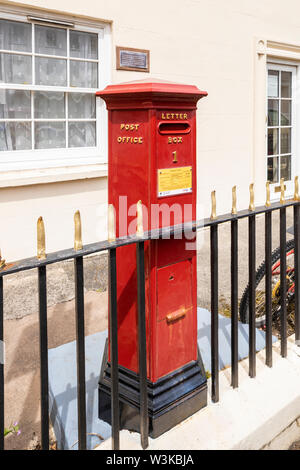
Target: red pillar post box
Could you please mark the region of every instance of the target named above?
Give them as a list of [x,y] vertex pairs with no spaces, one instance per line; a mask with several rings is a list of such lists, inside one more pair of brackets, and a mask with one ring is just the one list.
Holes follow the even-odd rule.
[[[194,86],[152,81],[142,81],[109,86],[96,94],[106,101],[109,116],[108,198],[116,213],[116,237],[136,233],[136,203],[142,200],[144,231],[196,220],[196,108],[198,100],[207,94]],[[145,272],[148,394],[150,436],[156,437],[206,405],[207,387],[205,374],[197,347],[197,282],[195,237],[189,233],[177,238],[152,240],[145,243]],[[117,248],[117,279],[119,364],[121,415],[121,425],[132,430],[139,430],[138,363],[137,297],[136,255],[135,244]],[[110,421],[110,388],[109,355],[105,353],[99,383],[99,418]]]

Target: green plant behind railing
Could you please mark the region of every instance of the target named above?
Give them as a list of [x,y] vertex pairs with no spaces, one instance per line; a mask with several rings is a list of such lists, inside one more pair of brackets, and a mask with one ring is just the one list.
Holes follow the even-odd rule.
[[4,437],[5,437],[10,434],[16,434],[18,437],[21,433],[21,431],[19,427],[18,422],[12,423],[9,427],[4,429]]

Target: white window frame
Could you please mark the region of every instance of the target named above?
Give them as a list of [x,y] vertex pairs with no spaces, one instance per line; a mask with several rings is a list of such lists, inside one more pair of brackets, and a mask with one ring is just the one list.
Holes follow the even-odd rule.
[[[71,167],[82,165],[94,165],[107,163],[107,111],[103,100],[96,99],[96,147],[69,148],[4,151],[0,151],[0,173],[18,170],[30,170],[50,168]],[[94,89],[88,89],[88,92],[96,93],[99,89],[103,89],[106,85],[110,83],[111,65],[110,54],[110,25],[103,23],[78,21],[74,22],[72,17],[73,30],[96,33],[98,34],[98,87]],[[77,93],[87,93],[87,89],[78,87],[67,87],[12,84],[0,83],[0,90],[5,89],[13,89],[17,90],[63,92]],[[3,11],[1,5],[0,18],[6,20],[26,22],[30,24],[36,22],[28,21],[27,16],[30,12],[24,12],[12,13]],[[56,15],[51,13],[48,18],[55,19]],[[43,17],[45,17],[45,25],[50,26],[45,16],[43,11]],[[61,21],[63,16],[59,15],[57,19]],[[65,21],[70,21],[67,16],[64,16]],[[29,55],[34,56],[34,49]],[[54,28],[59,26],[53,24]],[[32,40],[34,43],[34,36]]]
[[[267,68],[266,75],[267,73],[266,86],[266,131],[265,154],[266,161],[265,168],[265,177],[267,181],[268,165],[268,111],[268,70],[286,71],[292,73],[292,94],[291,125],[291,180],[285,182],[286,189],[285,194],[286,197],[290,197],[293,195],[294,187],[294,177],[297,173],[299,162],[299,157],[297,154],[297,132],[298,122],[297,117],[298,113],[297,108],[297,75],[299,67],[295,64],[287,64],[275,59],[270,59],[267,63]],[[278,191],[280,184],[280,162],[279,165],[279,182],[270,184],[270,196],[272,201],[277,201],[280,197],[280,192]],[[278,144],[278,149],[280,152],[280,138]],[[279,125],[274,127],[280,127],[280,115],[279,118]],[[277,188],[277,192],[275,192],[275,188]]]

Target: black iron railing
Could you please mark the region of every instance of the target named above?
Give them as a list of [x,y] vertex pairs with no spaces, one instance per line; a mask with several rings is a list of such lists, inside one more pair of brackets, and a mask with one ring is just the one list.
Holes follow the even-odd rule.
[[[280,251],[281,327],[280,336],[282,357],[287,357],[287,341],[286,278],[285,274],[286,260],[286,208],[293,207],[295,245],[294,252],[295,286],[295,337],[298,345],[300,341],[300,296],[299,292],[300,246],[300,202],[293,200],[283,202],[223,215],[206,219],[202,221],[189,223],[146,232],[141,236],[131,236],[120,238],[111,242],[105,241],[84,246],[80,249],[69,249],[49,254],[44,258],[33,257],[6,265],[0,272],[0,341],[4,341],[4,330],[3,303],[5,299],[3,292],[3,277],[15,273],[32,269],[38,269],[40,350],[41,430],[42,449],[49,449],[48,354],[47,321],[47,302],[46,279],[48,265],[67,260],[74,260],[75,283],[75,299],[77,362],[78,448],[86,449],[86,414],[85,367],[84,299],[83,258],[88,255],[99,253],[108,250],[109,254],[109,296],[111,372],[112,378],[111,392],[112,428],[112,449],[119,449],[119,430],[118,341],[117,318],[117,279],[116,252],[119,247],[136,243],[136,259],[131,261],[137,265],[137,286],[140,395],[140,427],[142,448],[146,448],[148,444],[147,365],[146,348],[145,299],[144,242],[151,239],[166,238],[208,227],[210,231],[211,277],[211,393],[213,402],[219,401],[218,289],[218,229],[220,224],[230,223],[231,227],[231,362],[232,384],[234,388],[238,386],[238,222],[242,219],[248,218],[249,275],[249,375],[255,378],[256,372],[255,282],[256,232],[255,228],[257,215],[264,214],[265,218],[266,302],[266,365],[272,367],[272,285],[271,280],[272,212],[280,211]],[[4,449],[4,364],[0,364],[0,450]]]

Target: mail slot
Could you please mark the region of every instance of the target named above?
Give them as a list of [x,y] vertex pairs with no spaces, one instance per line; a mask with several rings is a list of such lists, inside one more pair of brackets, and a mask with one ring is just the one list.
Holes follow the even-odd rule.
[[162,122],[160,123],[159,124],[159,133],[163,135],[169,135],[176,134],[174,135],[181,134],[188,134],[190,131],[190,124],[185,122],[173,122],[165,123],[167,122]]
[[[111,86],[96,94],[107,104],[109,128],[108,201],[115,207],[117,237],[135,233],[136,209],[137,201],[141,200],[144,206],[144,228],[149,230],[196,220],[196,108],[198,100],[207,95],[195,86],[160,82],[143,81]],[[195,233],[189,232],[178,238],[152,240],[145,243],[145,272],[147,355],[147,363],[150,436],[156,437],[205,405],[207,390],[206,379],[197,348],[197,281]],[[121,402],[121,422],[123,427],[139,431],[139,395],[137,299],[136,251],[135,244],[117,248],[117,280],[119,367]],[[99,417],[109,421],[110,393],[110,358],[108,349],[103,362],[99,385]]]

